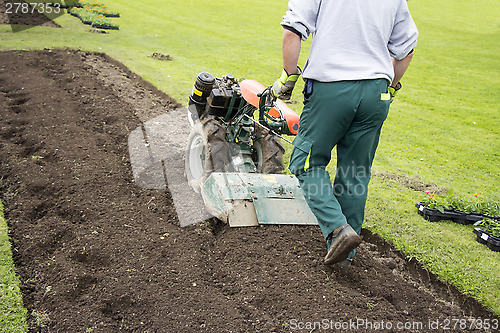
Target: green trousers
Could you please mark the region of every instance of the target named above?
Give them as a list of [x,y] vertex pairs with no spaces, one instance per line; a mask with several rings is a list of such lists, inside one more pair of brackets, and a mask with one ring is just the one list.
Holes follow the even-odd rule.
[[[370,171],[378,143],[382,125],[388,114],[391,96],[387,93],[388,83],[384,78],[376,80],[346,81],[324,83],[315,81],[306,82],[304,93],[304,106],[300,119],[300,129],[293,142],[294,146],[289,166],[290,171],[296,175],[310,208],[317,218],[323,234],[325,238],[334,230],[347,222],[359,234],[363,223],[368,184],[370,179]],[[335,179],[333,185],[326,167],[330,162],[332,150],[337,145],[337,165]]]

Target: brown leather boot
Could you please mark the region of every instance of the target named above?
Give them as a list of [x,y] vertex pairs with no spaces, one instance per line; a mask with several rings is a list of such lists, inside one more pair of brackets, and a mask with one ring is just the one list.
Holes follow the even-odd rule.
[[336,229],[328,236],[327,241],[329,248],[324,260],[325,264],[329,265],[341,262],[347,259],[350,252],[354,249],[361,243],[362,239],[352,228],[349,224],[345,224],[340,227]]

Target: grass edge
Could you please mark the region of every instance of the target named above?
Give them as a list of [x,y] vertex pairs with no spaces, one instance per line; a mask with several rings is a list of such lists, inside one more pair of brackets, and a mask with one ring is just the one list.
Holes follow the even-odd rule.
[[4,216],[3,205],[0,200],[0,289],[0,324],[3,332],[9,332],[16,333],[27,332],[28,328],[27,321],[27,310],[24,306],[20,288],[20,281],[15,269],[13,260],[11,243],[8,234],[8,228],[7,221]]

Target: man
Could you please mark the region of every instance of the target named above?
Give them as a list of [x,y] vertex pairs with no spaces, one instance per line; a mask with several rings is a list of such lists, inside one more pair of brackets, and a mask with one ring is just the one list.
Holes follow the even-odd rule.
[[[356,247],[361,243],[360,235],[363,220],[371,167],[377,146],[382,125],[387,116],[390,104],[395,94],[401,87],[400,81],[413,56],[413,49],[417,43],[418,32],[405,0],[290,0],[281,24],[284,28],[282,49],[283,53],[283,73],[273,86],[275,96],[282,99],[289,99],[296,81],[301,74],[305,81],[304,94],[304,106],[300,119],[300,130],[294,141],[289,168],[298,178],[309,206],[317,218],[328,247],[325,264],[349,264],[354,256]],[[308,58],[303,71],[297,66],[302,40],[306,40],[311,34],[313,39]],[[337,146],[337,168],[333,187],[329,175],[325,169],[331,158],[331,150]]]

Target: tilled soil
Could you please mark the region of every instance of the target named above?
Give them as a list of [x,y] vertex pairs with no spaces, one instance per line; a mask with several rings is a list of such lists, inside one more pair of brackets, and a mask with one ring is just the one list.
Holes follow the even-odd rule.
[[[441,332],[447,320],[459,318],[497,318],[473,300],[459,293],[404,257],[376,236],[364,231],[365,241],[360,247],[353,267],[326,267],[321,261],[327,248],[317,226],[269,226],[246,228],[230,228],[214,219],[181,228],[168,190],[148,190],[140,188],[134,183],[127,146],[127,135],[142,122],[181,106],[115,61],[103,55],[67,50],[45,50],[31,52],[1,52],[0,58],[0,189],[10,229],[15,264],[20,277],[24,303],[28,310],[31,332],[274,332],[335,330],[401,332]],[[442,324],[438,330],[430,329],[429,320]]]

